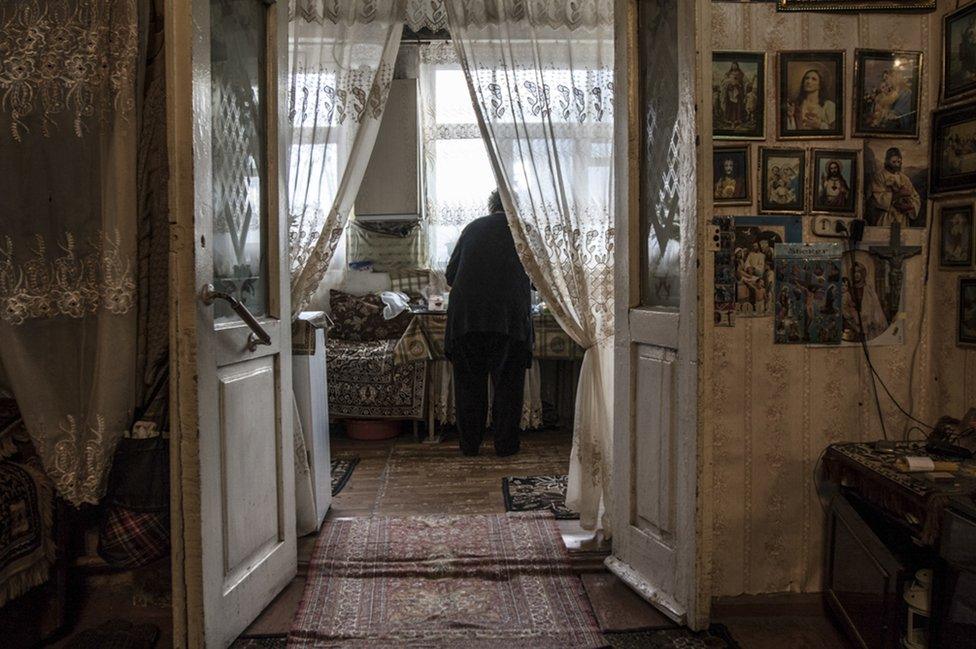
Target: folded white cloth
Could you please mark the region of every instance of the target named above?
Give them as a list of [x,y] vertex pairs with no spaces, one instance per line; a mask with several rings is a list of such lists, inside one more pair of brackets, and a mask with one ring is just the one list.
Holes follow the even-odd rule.
[[407,295],[401,292],[395,291],[385,291],[380,294],[381,299],[385,305],[383,312],[383,316],[385,320],[391,320],[407,309],[409,303],[409,299]]

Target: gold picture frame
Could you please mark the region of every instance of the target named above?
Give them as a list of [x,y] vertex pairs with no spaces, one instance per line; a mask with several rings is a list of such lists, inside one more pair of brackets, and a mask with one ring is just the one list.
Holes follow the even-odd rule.
[[[791,50],[778,52],[776,66],[776,140],[846,140],[847,105],[846,90],[846,52],[842,50]],[[806,100],[802,95],[806,78],[813,72],[818,80],[817,93],[822,99],[815,104],[820,113],[800,111],[804,126],[793,115],[801,108],[796,105],[802,101],[806,106]],[[808,116],[813,116],[813,125],[818,119],[829,120],[832,116],[832,126],[806,126]]]
[[870,11],[883,11],[928,12],[936,9],[936,0],[777,0],[777,11],[820,11],[843,12]]

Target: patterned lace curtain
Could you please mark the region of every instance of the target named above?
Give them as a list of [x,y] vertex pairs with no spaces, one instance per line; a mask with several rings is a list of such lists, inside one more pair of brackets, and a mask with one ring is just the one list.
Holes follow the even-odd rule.
[[447,3],[450,32],[458,48],[508,211],[510,224],[525,268],[563,329],[586,349],[577,395],[576,416],[566,504],[580,511],[582,525],[590,530],[601,524],[609,535],[608,507],[600,520],[601,500],[608,506],[612,451],[613,224],[613,3],[609,0],[468,0]]
[[402,0],[291,0],[289,31],[290,81],[289,106],[292,122],[289,162],[290,247],[293,313],[298,313],[306,306],[326,274],[353,205],[373,147],[392,80],[394,64],[401,40],[404,8]]
[[419,75],[424,159],[423,166],[428,246],[431,267],[441,271],[445,269],[460,233],[469,222],[487,214],[487,198],[497,185],[455,46],[451,41],[437,41],[421,45]]
[[130,423],[136,394],[136,332],[137,120],[148,3],[143,0],[24,0],[0,4],[0,197],[0,359],[45,469],[61,495],[71,504],[97,503],[105,491],[104,479],[118,440]]

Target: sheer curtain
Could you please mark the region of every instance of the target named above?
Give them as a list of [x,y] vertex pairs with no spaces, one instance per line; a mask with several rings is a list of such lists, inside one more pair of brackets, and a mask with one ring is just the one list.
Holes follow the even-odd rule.
[[44,467],[60,494],[71,504],[97,503],[104,493],[104,479],[118,440],[131,421],[136,389],[136,253],[138,96],[142,78],[148,3],[135,0],[40,1],[4,3],[0,11],[0,96],[0,239],[0,359]]
[[487,198],[497,185],[455,46],[450,40],[423,44],[420,49],[419,84],[424,158],[423,167],[429,256],[432,269],[444,271],[461,231],[471,221],[487,214]]
[[459,52],[499,181],[523,264],[562,328],[586,349],[578,390],[567,504],[581,512],[581,524],[590,530],[601,524],[609,536],[610,528],[606,506],[600,521],[601,501],[608,502],[612,457],[613,218],[613,3],[608,0],[551,0],[531,4],[516,0],[469,0],[462,3],[447,3],[449,27]]
[[341,237],[373,148],[393,76],[394,65],[402,33],[404,7],[402,0],[292,0],[289,29],[291,142],[289,152],[290,251],[292,274],[292,309],[296,314],[307,305],[325,276]]

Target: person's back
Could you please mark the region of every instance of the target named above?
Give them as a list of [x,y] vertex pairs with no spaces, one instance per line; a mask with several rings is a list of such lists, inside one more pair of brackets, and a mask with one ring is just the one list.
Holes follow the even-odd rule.
[[445,351],[452,362],[461,451],[466,455],[477,455],[485,434],[488,381],[493,385],[492,415],[495,453],[504,456],[517,452],[520,446],[518,426],[521,415],[525,372],[532,359],[531,289],[529,280],[520,262],[510,230],[496,192],[489,199],[490,215],[476,220],[466,227],[456,245],[446,271],[446,278],[451,287],[445,336]]
[[448,343],[472,332],[497,333],[531,344],[530,298],[530,283],[518,257],[513,239],[504,212],[499,212],[475,220],[466,227],[457,243],[446,272],[447,281],[451,285],[446,336]]

